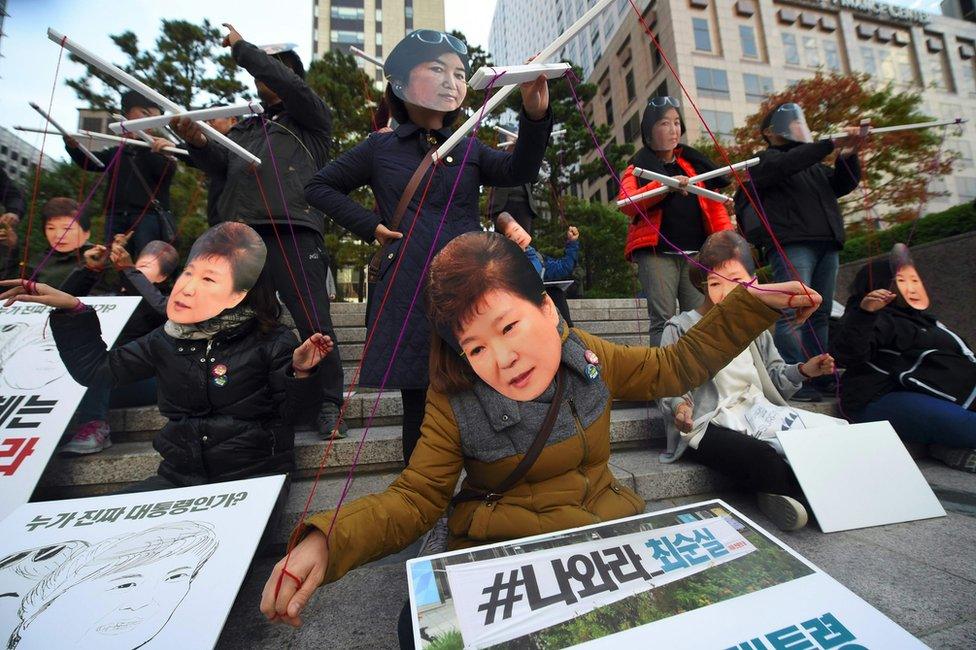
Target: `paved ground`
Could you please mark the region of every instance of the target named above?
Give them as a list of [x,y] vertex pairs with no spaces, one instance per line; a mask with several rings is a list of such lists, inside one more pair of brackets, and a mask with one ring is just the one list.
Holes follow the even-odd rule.
[[[945,518],[823,535],[815,526],[792,534],[781,534],[779,538],[932,647],[959,650],[976,649],[976,476],[948,469],[934,461],[921,461],[920,466],[949,513]],[[396,620],[407,593],[403,561],[417,552],[411,548],[398,556],[354,571],[337,583],[321,589],[309,607],[305,626],[298,631],[265,623],[256,608],[261,590],[275,560],[269,558],[255,562],[225,627],[219,648],[396,648]],[[697,496],[648,504],[654,510],[719,497],[774,533],[776,528],[756,509],[752,495],[729,493]]]

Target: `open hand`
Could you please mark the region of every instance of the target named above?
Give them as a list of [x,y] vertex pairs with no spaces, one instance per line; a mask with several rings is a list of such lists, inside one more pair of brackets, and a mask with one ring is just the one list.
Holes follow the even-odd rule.
[[870,313],[874,313],[882,309],[892,302],[896,298],[896,294],[886,289],[877,289],[865,295],[860,304],[860,308],[865,311]]
[[45,284],[35,282],[25,279],[0,280],[0,288],[5,289],[0,297],[4,307],[8,307],[17,302],[28,302],[46,305],[56,309],[74,309],[80,302],[76,297]]
[[[292,549],[290,556],[279,561],[275,566],[263,590],[260,606],[260,610],[271,622],[287,624],[298,628],[302,623],[301,614],[315,590],[323,581],[328,563],[329,553],[325,534],[314,528],[303,540]],[[282,576],[287,558],[287,572]]]
[[294,350],[292,364],[293,371],[296,377],[304,377],[309,375],[315,368],[332,350],[334,346],[331,338],[320,333],[315,333]]
[[825,353],[816,356],[801,364],[801,372],[804,376],[812,378],[834,373],[835,367],[835,362],[833,358],[830,354]]

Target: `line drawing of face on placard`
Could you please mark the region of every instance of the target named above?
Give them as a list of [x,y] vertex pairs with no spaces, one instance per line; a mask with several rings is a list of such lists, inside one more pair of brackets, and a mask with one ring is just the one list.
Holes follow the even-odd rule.
[[76,551],[25,595],[19,609],[19,624],[10,633],[7,647],[11,650],[38,650],[49,648],[54,638],[61,647],[88,648],[103,650],[129,650],[141,647],[152,640],[167,624],[188,593],[196,576],[219,546],[216,534],[211,525],[201,522],[186,521],[163,524],[144,531],[115,536]]
[[0,559],[0,622],[14,620],[19,609],[24,596],[34,588],[41,579],[49,575],[69,557],[80,549],[88,546],[86,542],[73,540],[53,545],[48,545],[14,553]]
[[437,30],[421,29],[410,33],[396,45],[385,62],[384,69],[394,94],[405,103],[440,112],[449,113],[460,108],[467,93],[468,55],[467,46],[454,36]]
[[0,388],[8,388],[20,390],[36,390],[57,381],[68,372],[61,359],[52,335],[45,336],[45,327],[39,323],[16,322],[0,326]]
[[225,222],[208,229],[194,243],[183,271],[177,278],[167,304],[167,317],[177,324],[192,324],[204,322],[240,304],[257,281],[264,266],[267,253],[264,242],[254,230],[245,224],[236,222]]

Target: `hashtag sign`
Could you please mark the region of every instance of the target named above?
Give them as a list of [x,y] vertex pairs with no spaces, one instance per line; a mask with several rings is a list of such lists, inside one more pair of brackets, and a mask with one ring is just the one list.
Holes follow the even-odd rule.
[[[517,592],[518,588],[524,586],[524,580],[520,576],[520,569],[515,569],[510,572],[509,582],[504,581],[504,572],[496,573],[494,583],[482,590],[483,594],[489,595],[488,601],[478,606],[478,611],[486,611],[485,625],[492,624],[495,620],[495,616],[499,607],[503,608],[502,620],[511,618],[513,605],[523,599],[523,595]],[[501,596],[504,590],[505,595]]]

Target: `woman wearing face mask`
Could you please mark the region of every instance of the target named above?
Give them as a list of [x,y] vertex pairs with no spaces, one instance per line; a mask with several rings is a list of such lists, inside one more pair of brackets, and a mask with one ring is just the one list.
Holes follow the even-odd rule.
[[[342,226],[367,242],[377,241],[383,247],[368,310],[367,323],[372,330],[359,381],[361,386],[399,388],[403,404],[403,449],[406,462],[419,436],[428,379],[429,325],[419,300],[410,312],[429,252],[438,250],[461,233],[480,230],[479,207],[480,186],[512,186],[536,180],[551,128],[546,79],[521,86],[523,109],[520,115],[520,137],[510,154],[496,150],[470,137],[464,139],[410,188],[411,179],[426,156],[448,138],[466,95],[469,64],[466,45],[451,35],[433,30],[417,30],[407,35],[388,55],[384,68],[388,82],[384,99],[399,127],[388,133],[375,133],[319,171],[306,187],[306,199]],[[348,196],[354,189],[369,185],[376,200],[377,212],[364,207]],[[470,143],[471,149],[462,171],[461,164]],[[451,206],[438,233],[447,203]],[[385,301],[381,318],[377,319],[379,305]],[[398,209],[402,197],[409,201]]]
[[[625,258],[637,264],[639,279],[647,299],[650,328],[650,345],[659,345],[665,322],[676,314],[676,300],[682,312],[701,305],[702,296],[691,284],[688,278],[688,264],[681,252],[692,255],[699,250],[706,237],[715,232],[733,228],[724,204],[679,189],[622,206],[621,211],[631,218],[625,246]],[[646,183],[634,175],[635,167],[673,177],[686,186],[690,177],[716,169],[716,165],[701,153],[689,146],[678,143],[686,128],[679,112],[680,103],[675,97],[661,96],[651,98],[643,113],[641,125],[643,147],[638,151],[621,177],[621,190],[617,199],[622,200],[662,186],[657,180]],[[727,177],[717,177],[698,185],[710,189],[717,189],[728,185]],[[675,250],[662,239],[662,235],[680,250]]]
[[930,300],[907,247],[898,243],[888,257],[871,261],[860,270],[852,283],[841,331],[831,342],[837,362],[846,369],[841,382],[841,403],[847,415],[857,422],[887,420],[904,441],[929,445],[930,453],[952,467],[976,473],[976,356],[963,340],[938,320],[930,310]]
[[144,491],[233,480],[292,471],[294,464],[292,424],[314,414],[321,403],[320,375],[315,369],[333,345],[327,337],[317,333],[300,345],[291,330],[278,322],[280,307],[265,268],[266,248],[260,236],[248,225],[227,221],[206,231],[192,246],[184,272],[177,277],[167,303],[165,325],[131,342],[108,351],[101,336],[97,313],[75,297],[51,287],[22,280],[0,281],[7,291],[0,296],[7,306],[15,302],[40,303],[54,308],[49,321],[61,358],[73,378],[82,385],[125,385],[153,377],[157,378],[159,411],[169,420],[154,438],[154,448],[163,456],[157,474],[127,491]]
[[[575,328],[565,328],[535,269],[519,247],[498,233],[467,233],[453,240],[432,260],[427,287],[428,311],[437,333],[431,342],[431,380],[421,438],[408,466],[387,490],[343,505],[332,528],[333,512],[318,513],[299,525],[292,538],[287,573],[282,573],[284,559],[276,566],[265,587],[260,610],[272,620],[299,626],[301,610],[317,586],[337,580],[355,567],[405,547],[430,529],[451,503],[462,468],[467,476],[448,513],[449,548],[458,549],[566,529],[643,513],[644,500],[614,478],[609,469],[611,404],[614,398],[647,400],[682,393],[709,379],[774,322],[789,303],[811,313],[820,299],[797,282],[735,289],[675,345],[665,349],[615,345]],[[400,636],[402,645],[413,646],[409,624]],[[517,470],[527,456],[530,467]]]

